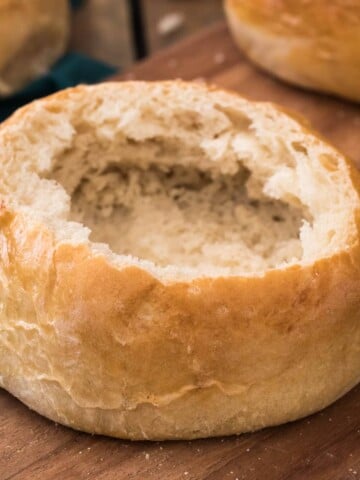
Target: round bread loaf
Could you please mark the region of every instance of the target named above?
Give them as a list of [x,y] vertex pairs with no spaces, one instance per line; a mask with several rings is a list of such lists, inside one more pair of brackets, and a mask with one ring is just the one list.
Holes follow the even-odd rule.
[[360,1],[354,0],[225,0],[225,8],[232,33],[236,42],[255,63],[282,79],[303,87],[338,95],[356,101],[360,101]]
[[325,407],[353,387],[360,379],[360,316],[359,175],[350,162],[300,122],[271,104],[251,102],[233,93],[183,82],[147,83],[127,82],[71,89],[36,102],[17,112],[0,127],[0,384],[28,406],[55,421],[88,432],[133,439],[179,439],[236,434],[296,419]]
[[69,32],[69,0],[0,0],[0,96],[7,96],[19,90],[32,80],[45,73],[48,69],[65,51]]

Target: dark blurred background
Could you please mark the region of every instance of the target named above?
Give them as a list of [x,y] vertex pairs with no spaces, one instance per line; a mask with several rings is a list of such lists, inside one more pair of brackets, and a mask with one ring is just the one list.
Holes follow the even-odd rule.
[[4,120],[18,108],[31,101],[45,96],[65,88],[84,83],[89,84],[97,83],[117,73],[123,73],[135,62],[145,58],[170,45],[218,21],[223,18],[222,0],[68,0],[72,7],[72,23],[70,43],[66,52],[41,76],[33,79],[10,95],[0,98],[0,121]]
[[83,0],[73,14],[73,24],[71,48],[89,55],[97,59],[125,69],[138,59],[154,53],[160,49],[173,43],[223,18],[222,0]]

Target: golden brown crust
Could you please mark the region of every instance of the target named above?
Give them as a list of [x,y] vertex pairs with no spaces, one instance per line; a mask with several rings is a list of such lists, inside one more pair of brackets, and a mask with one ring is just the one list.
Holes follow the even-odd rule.
[[239,46],[260,66],[283,79],[301,86],[335,94],[356,101],[360,101],[360,5],[354,0],[345,1],[339,0],[329,2],[325,0],[306,1],[278,0],[225,0],[225,7],[232,32]]
[[[9,280],[7,295],[13,299],[6,304],[1,320],[3,332],[14,332],[11,340],[3,333],[0,368],[6,388],[30,406],[53,419],[78,429],[135,439],[192,438],[200,436],[238,433],[297,418],[322,408],[347,391],[359,380],[360,365],[359,278],[359,247],[330,259],[320,261],[308,268],[294,267],[285,271],[271,271],[264,278],[250,279],[235,278],[201,279],[188,283],[176,283],[165,286],[138,268],[114,269],[101,257],[97,258],[83,247],[62,246],[54,249],[50,232],[42,228],[26,233],[26,220],[17,217],[5,219],[1,231],[2,274]],[[22,318],[34,330],[30,338],[19,323],[14,324],[14,310],[16,319]]]
[[[24,214],[11,211],[3,202],[0,209],[0,384],[33,409],[59,422],[77,429],[131,439],[175,439],[234,434],[284,422],[307,415],[328,405],[355,385],[360,377],[360,248],[358,240],[346,250],[307,266],[297,265],[253,278],[231,277],[207,278],[163,283],[138,266],[118,268],[85,245],[59,244],[50,230],[42,224],[30,227]],[[4,124],[7,135],[31,106]],[[360,192],[359,174],[349,165],[354,188]],[[359,204],[354,211],[358,234],[360,226]],[[59,94],[57,98],[67,99],[73,91]]]
[[62,55],[65,50],[68,38],[70,25],[68,0],[0,0],[0,96],[10,94],[20,89],[32,80],[44,72]]

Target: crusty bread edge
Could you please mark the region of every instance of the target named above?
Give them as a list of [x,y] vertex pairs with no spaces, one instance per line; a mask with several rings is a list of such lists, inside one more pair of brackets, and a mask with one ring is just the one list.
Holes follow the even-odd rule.
[[[347,250],[309,265],[271,271],[261,278],[201,278],[186,282],[172,282],[164,284],[139,267],[117,268],[84,245],[56,244],[53,233],[41,225],[30,230],[22,214],[10,211],[2,203],[0,211],[1,273],[7,285],[1,285],[4,305],[0,322],[7,328],[15,325],[15,335],[0,336],[0,369],[1,385],[34,410],[58,422],[80,430],[130,439],[181,439],[236,434],[300,418],[325,407],[356,385],[360,378],[360,247],[358,241]],[[360,192],[359,175],[349,162],[349,169],[355,189]],[[15,126],[24,109],[3,125],[2,129]],[[24,330],[23,321],[32,325],[34,329]],[[359,233],[360,217],[356,210],[356,225]],[[58,93],[64,100],[69,92]],[[152,321],[147,320],[150,308]]]
[[[357,86],[358,82],[352,80],[340,82],[329,73],[329,63],[326,58],[322,57],[320,49],[321,39],[313,38],[308,38],[306,34],[297,38],[292,35],[292,29],[290,25],[288,35],[272,33],[266,24],[256,25],[242,17],[242,9],[241,2],[234,0],[224,0],[224,8],[230,32],[236,44],[247,57],[260,69],[289,84],[320,93],[334,95],[351,101],[360,102],[360,92]],[[348,60],[341,58],[332,62],[330,70],[336,68],[337,72],[341,72],[344,77],[353,77],[357,79],[358,73],[355,69],[357,64],[356,57],[350,65]],[[338,42],[341,37],[332,39],[333,43]],[[336,53],[339,58],[341,53]],[[284,15],[288,13],[284,10]]]

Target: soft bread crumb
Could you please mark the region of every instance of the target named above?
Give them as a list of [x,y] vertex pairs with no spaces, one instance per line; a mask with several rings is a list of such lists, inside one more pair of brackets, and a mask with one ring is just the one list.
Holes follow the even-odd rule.
[[86,175],[86,179],[76,187],[72,203],[72,218],[86,224],[92,231],[91,238],[95,241],[108,243],[114,252],[132,255],[150,260],[161,266],[180,265],[201,269],[210,267],[226,269],[230,272],[236,272],[240,263],[248,272],[272,267],[280,263],[300,258],[302,253],[299,232],[301,225],[301,211],[278,201],[264,201],[252,200],[246,193],[246,171],[233,176],[212,177],[195,169],[169,168],[164,171],[152,167],[148,170],[141,170],[133,167],[120,168],[94,176]]
[[181,277],[262,274],[269,269],[280,268],[329,255],[349,244],[354,227],[348,214],[354,195],[345,163],[337,153],[305,132],[298,123],[266,104],[252,104],[227,92],[209,91],[202,86],[180,83],[145,84],[136,83],[122,84],[122,95],[115,93],[111,84],[102,87],[101,96],[95,87],[72,91],[65,106],[58,98],[37,103],[30,116],[22,119],[22,134],[13,138],[11,148],[18,148],[18,160],[22,165],[20,173],[15,162],[8,162],[3,194],[10,190],[11,201],[34,218],[45,222],[55,231],[59,242],[68,241],[78,243],[94,241],[92,248],[119,265],[140,264],[157,276]]

